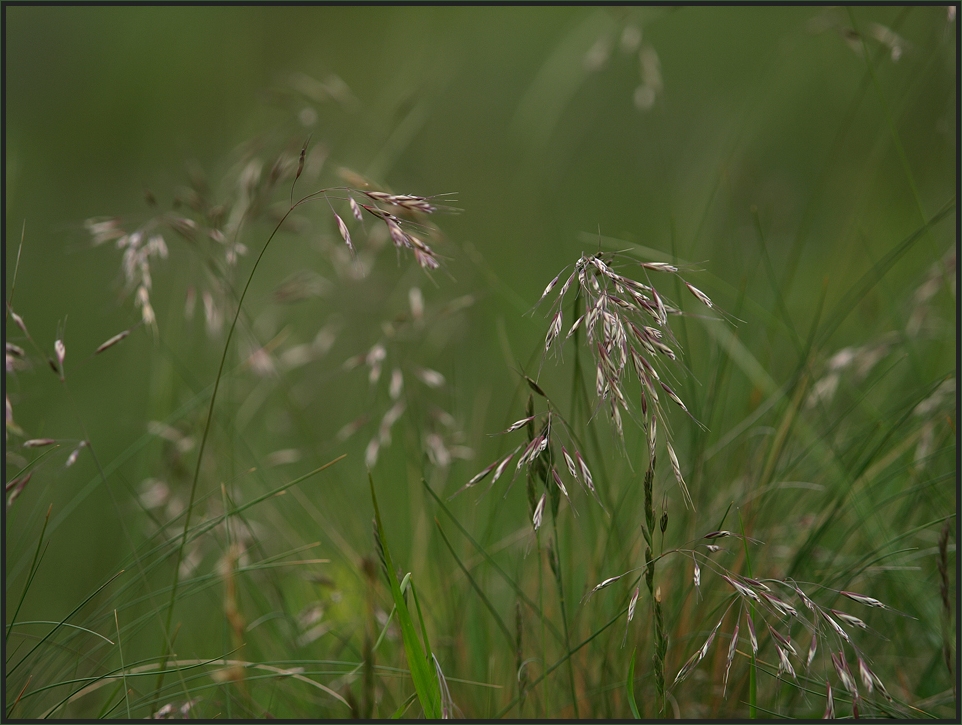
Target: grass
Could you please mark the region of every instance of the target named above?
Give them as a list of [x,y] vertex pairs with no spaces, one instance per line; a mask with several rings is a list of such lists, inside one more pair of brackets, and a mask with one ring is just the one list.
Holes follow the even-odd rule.
[[[481,124],[469,127],[487,152],[473,181],[455,198],[424,144],[445,140],[445,92],[427,85],[387,118],[372,107],[343,124],[360,98],[333,74],[274,88],[280,107],[208,174],[190,165],[186,186],[149,193],[140,211],[88,220],[79,249],[109,271],[120,306],[94,286],[76,306],[54,299],[56,326],[38,299],[41,225],[27,219],[7,286],[5,718],[676,718],[848,717],[948,719],[957,716],[956,587],[956,190],[938,155],[952,146],[923,124],[953,96],[955,51],[943,8],[763,11],[701,8],[646,15],[647,10],[490,10],[489,19],[510,19],[538,52],[513,57],[530,84],[513,102],[516,137],[494,144]],[[691,151],[684,81],[705,82],[671,48],[699,48],[699,29],[719,22],[743,41],[769,50],[762,75],[739,69],[737,41],[718,62],[737,96],[710,153]],[[826,112],[813,121],[775,91],[783,85],[801,94],[841,67],[847,82],[820,88]],[[473,39],[472,9],[408,9],[408,22],[431,16]],[[629,170],[624,158],[662,144],[660,172]],[[644,188],[674,198],[638,201],[665,229],[629,213]],[[524,148],[505,163],[514,183],[486,172],[513,142]],[[772,44],[743,23],[751,17],[778,35]],[[773,148],[765,124],[795,131]],[[558,21],[543,38],[533,30],[541,16]],[[595,123],[593,150],[574,141]]]

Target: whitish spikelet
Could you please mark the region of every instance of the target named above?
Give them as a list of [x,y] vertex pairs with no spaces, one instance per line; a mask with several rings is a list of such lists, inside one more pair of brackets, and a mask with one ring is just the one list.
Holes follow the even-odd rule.
[[806,661],[806,668],[810,667],[816,653],[818,641],[817,637],[817,633],[813,633],[812,639],[808,651]]
[[132,331],[128,329],[110,338],[99,346],[96,350],[94,354],[98,354],[117,344],[127,337]]
[[701,302],[709,308],[713,307],[713,304],[709,297],[701,291],[692,285],[686,282],[685,284],[691,293]]
[[339,232],[352,255],[355,255],[355,249],[347,226],[338,214],[334,213],[334,215]]
[[795,672],[786,652],[780,647],[776,645],[776,647],[779,657],[780,664],[779,665],[779,673],[786,672],[794,678],[796,678]]
[[545,343],[545,350],[547,351],[550,347],[552,343],[556,339],[562,328],[563,320],[560,308],[554,316],[548,330]]
[[574,461],[563,445],[561,446],[562,454],[569,472],[573,479],[580,480],[578,474]]
[[493,477],[491,482],[492,486],[500,477],[503,473],[508,464],[518,449],[514,449],[516,450],[509,454],[499,463],[496,469]]
[[603,581],[597,585],[589,592],[588,597],[596,592],[609,586],[622,578],[625,575],[619,575],[617,576],[608,578]]
[[425,368],[419,368],[415,370],[415,374],[421,382],[431,388],[441,388],[445,383],[445,378],[441,373],[431,369]]
[[886,609],[888,608],[885,604],[878,600],[870,597],[852,592],[841,591],[840,594],[852,600],[867,606]]
[[86,441],[82,441],[75,450],[71,452],[65,464],[65,467],[69,468],[76,462],[79,456],[81,450],[86,447],[87,443]]
[[835,719],[836,716],[835,711],[833,693],[830,683],[826,680],[827,695],[826,696],[826,706],[823,719]]
[[746,610],[746,618],[748,626],[750,643],[752,648],[753,654],[757,655],[758,651],[758,642],[750,612]]
[[676,455],[670,443],[666,441],[666,445],[674,475],[682,490],[686,506],[694,510],[694,506],[686,484],[682,476]]
[[403,376],[401,372],[398,368],[393,368],[389,388],[389,394],[392,400],[397,400],[400,396],[403,389]]
[[541,525],[546,499],[546,494],[543,493],[536,506],[532,520],[535,531],[539,529]]
[[723,697],[727,691],[727,684],[729,677],[730,669],[737,649],[739,630],[739,626],[737,622],[735,628],[732,634],[732,637],[727,656],[723,685]]
[[63,379],[64,372],[65,346],[62,340],[57,339],[54,346],[60,373],[61,379]]
[[560,272],[546,287],[543,293],[539,299],[537,305],[548,295],[558,282],[560,277]]
[[628,616],[627,620],[629,623],[633,619],[635,612],[636,605],[639,597],[639,587],[636,587],[630,600],[628,610]]
[[502,433],[509,433],[519,429],[531,421],[534,420],[535,416],[531,416],[524,418],[517,421],[510,426]]

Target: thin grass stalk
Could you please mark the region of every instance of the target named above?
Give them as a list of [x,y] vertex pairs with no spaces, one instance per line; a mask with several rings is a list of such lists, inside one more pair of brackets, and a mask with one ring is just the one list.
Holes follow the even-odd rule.
[[235,313],[230,327],[228,331],[209,404],[205,425],[199,448],[190,490],[183,531],[174,569],[174,579],[166,615],[165,632],[166,641],[152,707],[156,706],[163,683],[166,662],[171,653],[169,640],[169,636],[180,576],[180,569],[187,540],[187,536],[195,498],[199,475],[213,417],[213,411],[231,341],[250,285],[258,267],[271,242],[288,217],[302,200],[290,207],[278,222],[269,236],[255,261],[238,301]]
[[[560,556],[557,552],[559,537],[558,539],[557,512],[552,515],[555,537],[554,544],[549,543],[549,560],[557,585],[566,651],[570,651],[570,638],[567,617],[562,574],[560,560]],[[573,662],[569,657],[568,664],[568,672],[569,688],[572,700],[575,718],[580,719],[577,694],[574,681]]]
[[[541,675],[531,683],[530,687],[535,687],[553,673],[556,669],[564,664],[566,660],[575,654],[614,624],[627,612],[628,607],[626,606],[618,612],[607,622],[568,652],[567,654],[545,669]],[[495,715],[492,719],[501,719],[517,704],[518,698],[515,698],[510,702]]]
[[[5,646],[7,642],[21,607],[38,569],[43,556],[41,549],[43,542],[43,537],[50,519],[52,508],[52,503],[50,505],[44,519],[44,523],[38,541],[34,556],[23,591],[5,633]],[[47,547],[43,547],[44,552]]]
[[660,598],[660,588],[656,589],[654,585],[655,561],[652,552],[654,527],[653,496],[653,481],[656,458],[651,456],[644,478],[644,500],[645,523],[642,528],[646,543],[645,557],[646,563],[644,574],[646,585],[652,600],[653,628],[653,652],[652,659],[656,690],[660,701],[659,712],[665,712],[667,701],[665,682],[665,663],[667,648],[667,640]]
[[[757,663],[754,648],[751,648],[751,658],[749,672],[749,717],[756,720],[758,716],[757,697]],[[754,577],[752,570],[748,545],[748,539],[745,533],[745,529],[740,510],[738,510],[739,523],[741,531],[746,563],[746,571],[750,579]],[[748,615],[753,627],[754,623],[755,608],[753,603],[749,601],[749,610]]]
[[499,628],[505,636],[510,648],[516,645],[515,638],[511,634],[503,620],[486,595],[457,555],[442,528],[439,521],[435,519],[436,525],[444,543],[476,593],[477,593],[482,602],[491,614]]
[[116,609],[114,609],[114,616],[118,639],[118,651],[121,663],[122,679],[124,691],[124,699],[126,706],[127,718],[132,720],[129,697],[129,691],[127,686],[126,673],[126,669],[123,658],[122,643],[119,625],[119,617]]
[[523,603],[532,611],[538,615],[543,625],[559,643],[563,642],[563,636],[551,621],[545,616],[541,607],[528,597],[518,583],[507,574],[504,570],[472,536],[451,512],[442,499],[425,483],[424,488],[434,499],[441,509],[457,527],[465,537],[484,558],[489,565],[494,569],[511,588]]

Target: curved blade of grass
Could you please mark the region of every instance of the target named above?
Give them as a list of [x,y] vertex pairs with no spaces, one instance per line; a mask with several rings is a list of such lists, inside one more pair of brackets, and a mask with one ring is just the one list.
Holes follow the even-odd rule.
[[474,547],[512,589],[523,603],[533,611],[545,625],[559,643],[564,644],[563,636],[554,624],[544,614],[541,608],[529,598],[521,588],[494,560],[491,556],[471,535],[467,530],[450,511],[442,500],[423,479],[422,484],[427,492],[432,496],[442,510],[451,520]]
[[27,593],[37,572],[41,560],[46,549],[43,545],[43,538],[47,528],[52,510],[52,503],[48,509],[40,535],[38,539],[37,546],[25,586],[13,615],[5,633],[5,645],[9,637],[11,631]]
[[95,636],[113,646],[115,643],[97,632],[82,626],[71,624],[64,622],[58,622],[50,620],[31,620],[15,623],[11,623],[10,627],[17,626],[21,626],[35,624],[53,624],[59,627],[64,627],[71,628],[86,632]]
[[382,549],[387,570],[387,577],[398,618],[406,657],[416,692],[426,719],[441,719],[440,694],[439,685],[420,641],[417,636],[411,615],[400,589],[382,523],[372,477],[369,473],[369,482],[375,514],[375,522]]
[[481,600],[492,616],[507,639],[509,647],[515,647],[515,640],[495,608],[457,555],[442,528],[438,519],[434,519],[443,541],[458,565]]
[[[580,643],[575,646],[558,660],[550,666],[546,668],[540,676],[529,683],[527,693],[546,679],[557,669],[563,665],[568,659],[596,638],[616,622],[619,618],[627,613],[628,607],[626,606],[609,620]],[[494,719],[500,719],[506,715],[511,709],[515,707],[520,700],[520,696],[517,696],[492,718]]]
[[627,674],[626,687],[628,701],[630,709],[634,718],[640,720],[641,716],[636,703],[633,686],[634,682],[634,675],[636,650],[633,650],[631,659]]
[[952,198],[928,221],[892,249],[876,263],[856,282],[836,305],[831,314],[828,315],[826,324],[818,333],[815,343],[816,347],[822,347],[833,333],[856,307],[860,301],[913,245],[924,236],[933,227],[954,211],[956,204]]
[[400,719],[411,705],[417,696],[417,691],[415,691],[403,702],[391,716],[391,719]]
[[89,595],[66,616],[57,626],[53,628],[15,665],[6,672],[7,678],[18,668],[40,647],[64,624],[75,614],[118,577],[124,573],[123,569],[110,578],[93,592]]
[[131,720],[131,713],[129,695],[130,691],[127,685],[126,674],[126,669],[123,658],[121,635],[119,624],[119,618],[117,613],[117,609],[114,609],[114,616],[118,639],[118,652],[120,656],[121,666],[121,670],[123,678],[124,698],[126,706],[127,718]]

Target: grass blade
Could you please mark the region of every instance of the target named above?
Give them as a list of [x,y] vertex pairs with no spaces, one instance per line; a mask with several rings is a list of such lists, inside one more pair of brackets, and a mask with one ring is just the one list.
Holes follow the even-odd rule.
[[369,473],[369,482],[374,509],[376,530],[384,557],[385,568],[400,626],[405,653],[416,692],[426,718],[431,719],[441,719],[441,714],[439,684],[425,654],[425,650],[417,636],[412,618],[403,596],[397,579],[386,536],[384,531],[372,478]]
[[641,717],[635,698],[634,689],[634,675],[636,650],[633,651],[627,674],[626,687],[628,701],[630,709],[634,718],[640,721]]

